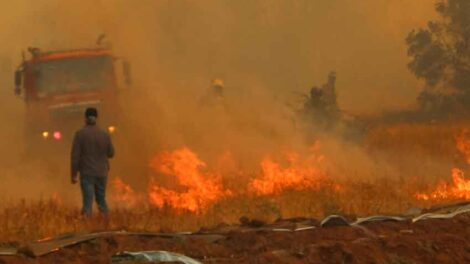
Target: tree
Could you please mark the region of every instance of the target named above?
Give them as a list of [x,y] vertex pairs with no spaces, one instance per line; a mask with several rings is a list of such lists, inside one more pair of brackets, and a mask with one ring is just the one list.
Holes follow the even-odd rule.
[[[412,59],[408,66],[412,73],[420,79],[426,80],[426,88],[418,99],[420,105],[438,102],[444,102],[443,105],[447,105],[449,101],[460,103],[460,107],[470,100],[470,0],[439,0],[436,4],[436,11],[440,17],[438,20],[429,22],[426,28],[412,31],[406,39],[408,47],[408,54]],[[432,102],[426,100],[430,98]]]

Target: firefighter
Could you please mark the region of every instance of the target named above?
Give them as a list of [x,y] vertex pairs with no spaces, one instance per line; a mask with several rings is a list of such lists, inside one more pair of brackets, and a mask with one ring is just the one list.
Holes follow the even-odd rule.
[[88,108],[85,112],[85,120],[86,126],[76,132],[73,142],[71,154],[71,183],[75,185],[78,181],[78,175],[80,175],[80,185],[82,196],[83,205],[82,210],[82,214],[86,216],[91,216],[92,210],[93,198],[95,198],[99,211],[107,217],[108,211],[106,200],[106,188],[109,169],[109,159],[114,156],[114,148],[109,134],[101,129],[97,125],[98,111],[94,108]]
[[202,106],[208,106],[212,107],[216,106],[224,106],[224,92],[225,88],[224,83],[222,79],[214,79],[211,84],[210,88],[209,88],[207,93],[200,99],[199,104]]
[[340,111],[337,103],[336,86],[336,72],[330,72],[327,82],[320,88],[315,86],[310,90],[310,94],[307,99],[304,103],[303,107],[302,112],[305,118],[313,123],[317,127],[321,129],[329,129],[339,121],[340,115]]
[[219,97],[223,97],[224,93],[224,83],[222,79],[214,79],[212,83],[212,92],[213,96]]

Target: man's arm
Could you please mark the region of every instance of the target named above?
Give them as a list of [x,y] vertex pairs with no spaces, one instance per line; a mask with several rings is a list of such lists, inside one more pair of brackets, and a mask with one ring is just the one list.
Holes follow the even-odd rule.
[[72,183],[76,183],[78,178],[79,166],[81,151],[80,141],[78,135],[78,133],[75,133],[75,134],[72,146],[71,155],[71,177]]
[[109,158],[113,158],[115,154],[115,150],[110,136],[108,134],[107,136],[108,140],[107,153],[107,157]]

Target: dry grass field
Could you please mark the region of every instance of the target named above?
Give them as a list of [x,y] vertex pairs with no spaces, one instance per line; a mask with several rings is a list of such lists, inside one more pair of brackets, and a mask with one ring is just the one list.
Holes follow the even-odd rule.
[[[394,168],[393,173],[401,173],[390,178],[391,171],[375,171],[376,178],[364,178],[359,175],[362,171],[353,171],[345,177],[329,177],[332,172],[317,169],[313,170],[305,164],[313,162],[308,157],[284,166],[274,166],[271,170],[264,168],[260,181],[264,180],[264,187],[278,188],[262,193],[252,191],[253,183],[244,189],[226,191],[230,183],[219,189],[209,189],[227,193],[205,201],[212,194],[207,193],[207,188],[189,184],[183,185],[183,191],[170,191],[163,187],[149,188],[149,193],[139,196],[130,189],[110,187],[111,211],[108,219],[103,219],[98,216],[90,219],[81,218],[77,205],[65,203],[58,196],[49,199],[12,201],[2,203],[0,211],[0,241],[27,241],[72,232],[84,232],[101,230],[192,231],[200,228],[225,224],[236,224],[242,216],[269,222],[280,218],[303,217],[313,217],[318,218],[331,214],[341,214],[350,217],[378,214],[397,214],[404,213],[411,208],[421,208],[443,203],[468,199],[469,188],[468,183],[456,187],[451,176],[452,156],[456,149],[455,138],[468,124],[444,124],[400,124],[372,129],[364,144],[371,159],[384,160]],[[204,178],[209,173],[187,165],[179,167],[172,163],[165,163],[169,172],[180,176],[180,170],[188,169],[193,181],[206,180],[205,185],[217,183]],[[431,193],[443,183],[448,195],[425,199],[419,198],[418,193]],[[181,206],[187,200],[194,200],[200,209],[194,210],[190,207]],[[156,203],[150,194],[152,190],[161,203]],[[290,178],[288,182],[269,177]],[[311,182],[310,176],[314,177],[315,183]],[[297,172],[302,178],[294,177]],[[325,157],[334,161],[335,157]]]

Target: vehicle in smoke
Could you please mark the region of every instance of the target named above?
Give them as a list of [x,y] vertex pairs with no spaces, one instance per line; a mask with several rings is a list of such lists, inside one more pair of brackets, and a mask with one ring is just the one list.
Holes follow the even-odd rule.
[[[30,58],[26,59],[23,53],[23,60],[15,73],[15,94],[23,98],[26,106],[26,140],[28,148],[44,144],[49,141],[61,142],[60,141],[70,142],[73,136],[73,131],[83,125],[83,114],[86,107],[96,107],[102,114],[101,125],[107,128],[110,133],[114,133],[120,121],[118,97],[121,85],[131,85],[130,65],[126,60],[114,56],[110,49],[101,47],[96,48],[43,52],[37,48],[29,48]],[[120,75],[117,70],[118,66],[123,67]]]

